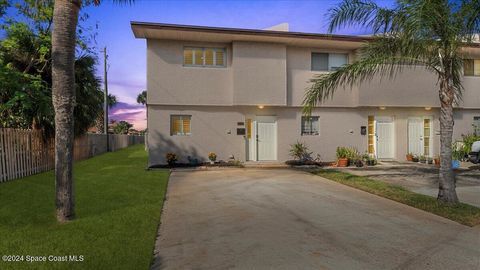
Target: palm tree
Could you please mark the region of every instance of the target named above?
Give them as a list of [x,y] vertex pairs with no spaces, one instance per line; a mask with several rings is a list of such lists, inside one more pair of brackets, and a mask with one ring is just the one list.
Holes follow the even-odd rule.
[[439,174],[439,185],[438,200],[447,203],[457,203],[458,199],[455,188],[455,178],[451,165],[453,124],[453,107],[460,98],[463,90],[462,81],[462,74],[463,62],[462,47],[471,46],[480,31],[480,2],[475,0],[456,1],[440,0],[397,0],[393,8],[382,8],[370,0],[344,0],[335,8],[330,10],[330,20],[329,31],[331,32],[343,26],[357,26],[366,27],[373,30],[373,36],[371,41],[366,43],[359,51],[359,58],[356,62],[346,65],[331,73],[314,77],[311,81],[313,85],[307,90],[303,104],[305,113],[309,114],[316,105],[333,96],[335,90],[340,87],[363,82],[371,79],[376,75],[392,78],[406,68],[423,68],[435,74],[438,79],[438,87],[440,102],[440,122],[441,166]]
[[147,100],[147,92],[148,91],[144,90],[139,94],[138,93],[137,99],[137,103],[145,105]]
[[[58,221],[63,222],[70,220],[74,218],[74,188],[72,174],[73,176],[73,153],[74,131],[73,112],[75,104],[75,76],[74,71],[76,40],[76,31],[79,12],[82,6],[82,0],[55,0],[54,7],[53,20],[54,28],[52,32],[52,97],[55,114],[55,166],[56,188],[56,215]],[[117,0],[113,2],[131,2],[134,0]],[[101,0],[92,0],[95,5],[99,4]]]

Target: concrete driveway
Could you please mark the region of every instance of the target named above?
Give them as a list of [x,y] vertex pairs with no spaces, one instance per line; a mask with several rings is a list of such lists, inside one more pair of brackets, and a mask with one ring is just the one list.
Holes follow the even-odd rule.
[[428,213],[303,172],[285,169],[270,170],[254,169],[228,169],[215,171],[175,172],[171,175],[167,197],[155,250],[153,269],[476,269],[480,269],[480,227],[470,228]]

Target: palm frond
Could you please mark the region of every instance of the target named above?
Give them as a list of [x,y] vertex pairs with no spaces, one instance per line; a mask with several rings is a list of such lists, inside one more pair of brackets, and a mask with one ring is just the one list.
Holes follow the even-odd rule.
[[385,32],[392,25],[393,15],[395,15],[394,10],[380,7],[372,0],[345,0],[336,7],[329,10],[329,14],[330,22],[328,32],[333,32],[339,28],[347,26],[354,26],[369,27],[373,29],[374,33]]

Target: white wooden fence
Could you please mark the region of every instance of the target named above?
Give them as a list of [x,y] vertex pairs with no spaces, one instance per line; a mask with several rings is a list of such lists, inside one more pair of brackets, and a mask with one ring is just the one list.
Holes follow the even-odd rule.
[[[29,130],[0,128],[0,182],[11,180],[31,175],[50,170],[54,168],[54,138],[47,139],[43,138],[41,131],[35,130]],[[107,152],[107,136],[104,134],[87,134],[75,139],[74,148],[74,161],[86,159]],[[144,136],[123,135],[109,134],[109,151],[114,151],[131,145],[144,143]]]

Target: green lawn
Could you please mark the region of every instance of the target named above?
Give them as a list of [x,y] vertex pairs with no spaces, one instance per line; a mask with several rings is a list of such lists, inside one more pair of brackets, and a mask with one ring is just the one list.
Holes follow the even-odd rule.
[[[154,244],[169,175],[168,171],[145,171],[147,155],[143,145],[137,145],[115,152],[106,154],[76,163],[74,169],[76,204],[76,220],[62,225],[56,222],[54,200],[54,175],[52,171],[0,184],[0,255],[23,255],[25,261],[16,263],[0,261],[0,269],[148,269],[151,263]],[[30,263],[26,262],[26,255],[41,256],[58,256],[71,255],[84,256],[83,262]]]
[[373,180],[363,176],[358,176],[347,173],[334,170],[321,170],[314,173],[323,177],[370,193],[396,201],[452,220],[465,225],[472,226],[480,224],[480,208],[475,207],[467,204],[461,203],[454,205],[450,205],[438,202],[435,198],[425,195],[412,192],[400,186],[390,184],[379,181]]

